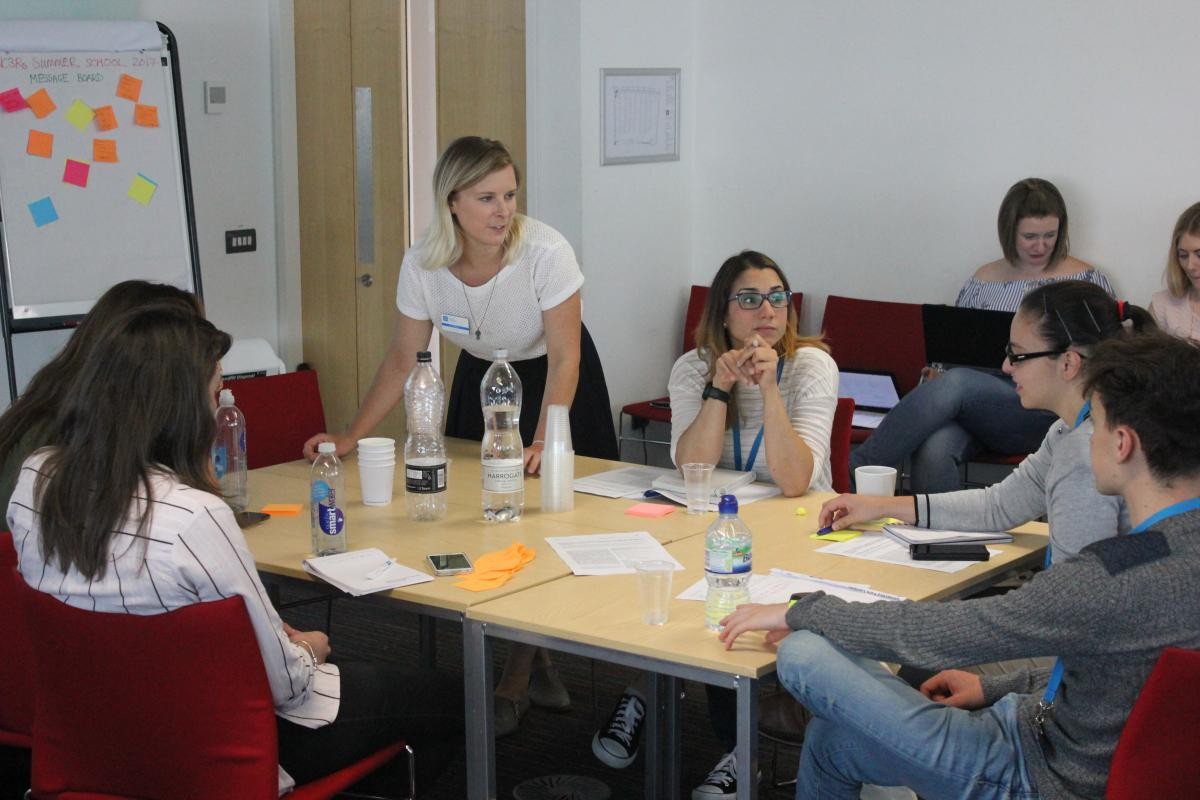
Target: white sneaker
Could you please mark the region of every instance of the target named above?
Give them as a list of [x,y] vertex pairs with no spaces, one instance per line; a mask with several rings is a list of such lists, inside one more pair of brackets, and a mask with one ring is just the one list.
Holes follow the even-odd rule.
[[629,766],[635,760],[640,744],[645,714],[645,702],[641,694],[633,688],[627,688],[618,702],[604,728],[594,734],[592,748],[594,755],[603,763],[615,769],[622,769]]

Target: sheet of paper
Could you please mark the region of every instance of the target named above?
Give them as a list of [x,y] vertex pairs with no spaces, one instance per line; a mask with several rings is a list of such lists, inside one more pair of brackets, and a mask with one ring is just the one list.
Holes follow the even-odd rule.
[[105,139],[97,138],[93,140],[93,161],[104,163],[118,163],[117,148],[117,143],[115,139]]
[[28,204],[28,208],[32,216],[36,227],[40,228],[59,219],[58,214],[51,198],[45,197]]
[[[793,594],[820,591],[839,597],[849,602],[876,602],[882,600],[892,601],[904,599],[896,596],[874,591],[858,585],[824,581],[800,574],[777,570],[773,570],[771,574],[753,574],[750,579],[749,588],[751,602],[768,604],[787,602]],[[707,584],[703,577],[678,595],[676,599],[684,600],[703,601],[707,594]]]
[[656,478],[674,471],[666,468],[643,466],[636,466],[617,469],[575,479],[573,485],[574,491],[612,498],[640,498]]
[[67,159],[65,165],[63,176],[62,178],[63,182],[85,188],[87,187],[90,168],[88,163],[79,161],[72,159]]
[[303,560],[303,569],[348,593],[357,596],[432,581],[432,576],[397,563],[388,565],[389,557],[383,552],[375,547]]
[[157,183],[139,173],[133,178],[128,192],[128,196],[144,206],[148,206],[157,188]]
[[142,80],[128,74],[122,73],[119,79],[116,94],[117,96],[137,103],[140,98],[140,93],[143,84]]
[[42,88],[25,98],[28,105],[33,111],[36,117],[40,119],[44,118],[51,113],[57,108],[46,89]]
[[883,532],[902,545],[933,543],[1005,543],[1013,541],[1012,535],[1006,531],[997,532],[959,531],[940,529],[927,529],[905,524],[889,524],[884,526]]
[[878,428],[886,414],[882,412],[864,411],[857,410],[853,413],[852,420],[852,427],[873,429]]
[[[781,494],[781,490],[773,484],[759,483],[751,483],[735,490],[731,493],[738,499],[739,508],[754,502]],[[655,490],[658,495],[681,505],[686,505],[686,497],[684,493],[661,489]],[[709,502],[709,511],[717,512],[719,497]]]
[[79,131],[83,131],[92,120],[94,116],[92,109],[80,100],[76,99],[67,110],[64,115],[67,121]]
[[28,155],[48,158],[52,157],[54,137],[51,133],[31,129],[28,135],[26,151]]
[[157,106],[137,104],[134,110],[134,121],[136,125],[144,127],[159,127]]
[[677,571],[685,568],[664,549],[662,545],[646,531],[628,533],[588,534],[574,536],[546,537],[546,541],[576,575],[595,575],[628,574],[635,572],[634,566],[638,561],[661,560],[674,563]]
[[[831,544],[816,550],[819,552],[921,569],[950,573],[958,572],[979,562],[961,561],[915,561],[910,558],[908,548],[895,542],[881,533],[866,533],[848,542]],[[998,555],[1001,551],[988,549],[994,555]]]

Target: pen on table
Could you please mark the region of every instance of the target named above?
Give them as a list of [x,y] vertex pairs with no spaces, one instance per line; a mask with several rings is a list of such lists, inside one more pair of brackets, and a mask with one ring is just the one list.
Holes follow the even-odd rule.
[[831,526],[826,526],[818,529],[817,534],[819,535],[823,535],[834,532],[834,528],[830,525]]
[[383,576],[395,563],[391,558],[388,558],[384,564],[365,575],[365,580],[375,580]]

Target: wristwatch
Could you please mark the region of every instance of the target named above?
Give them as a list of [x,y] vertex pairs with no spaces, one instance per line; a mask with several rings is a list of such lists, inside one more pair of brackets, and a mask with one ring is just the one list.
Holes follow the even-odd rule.
[[715,399],[724,403],[729,403],[731,396],[729,392],[717,388],[710,382],[705,385],[702,395],[702,399]]

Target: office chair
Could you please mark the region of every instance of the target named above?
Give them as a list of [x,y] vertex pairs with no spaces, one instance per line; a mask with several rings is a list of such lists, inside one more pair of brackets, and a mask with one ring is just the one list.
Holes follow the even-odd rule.
[[247,456],[248,468],[253,469],[296,460],[302,457],[303,443],[313,435],[327,430],[316,370],[304,370],[290,373],[228,380],[224,385],[233,392],[236,404],[246,418]]

